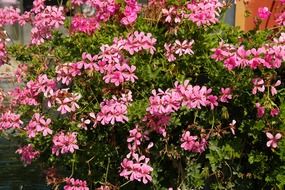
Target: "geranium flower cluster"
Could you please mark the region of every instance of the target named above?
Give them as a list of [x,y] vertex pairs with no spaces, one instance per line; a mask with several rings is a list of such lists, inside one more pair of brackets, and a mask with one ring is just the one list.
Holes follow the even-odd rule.
[[181,22],[184,19],[189,20],[197,25],[198,27],[203,26],[210,26],[210,25],[218,23],[219,21],[220,14],[223,7],[223,4],[217,0],[203,0],[201,1],[195,0],[191,1],[187,1],[185,6],[177,7],[172,6],[168,8],[163,8],[162,10],[162,14],[166,22],[171,24],[174,23],[176,24]]
[[102,125],[115,124],[115,122],[126,123],[124,122],[128,121],[127,112],[127,107],[130,103],[132,100],[132,96],[130,91],[129,93],[126,97],[124,94],[121,98],[117,99],[117,97],[113,96],[112,99],[106,100],[100,103],[100,112],[97,114],[96,119],[97,117],[97,122],[100,122]]
[[99,27],[100,29],[100,22],[105,22],[109,20],[119,9],[119,5],[113,0],[72,0],[71,3],[75,6],[80,6],[84,4],[88,5],[96,10],[95,15],[91,17],[87,17],[80,15],[76,15],[76,16],[72,18],[71,29],[71,31],[76,32],[82,32],[87,34],[90,35],[95,32]]
[[[252,94],[256,94],[259,92],[263,93],[265,92],[265,88],[268,88],[268,92],[270,87],[270,90],[271,96],[275,96],[278,93],[276,87],[280,86],[281,85],[281,81],[279,80],[277,80],[275,84],[270,85],[270,82],[272,81],[266,81],[267,85],[265,85],[265,81],[261,78],[254,78],[252,81],[253,85]],[[262,106],[260,103],[256,103],[255,105],[257,109],[257,117],[260,118],[264,116],[265,112],[266,109],[270,109],[270,115],[273,117],[277,116],[279,113],[279,109],[275,104],[270,101],[270,104],[266,104],[266,106]],[[269,94],[270,93],[266,94],[269,95]]]
[[[154,46],[156,42],[156,39],[152,37],[150,33],[145,34],[144,32],[139,32],[137,31],[132,34],[128,35],[126,39],[120,38],[122,39],[114,39],[113,45],[102,45],[100,49],[102,51],[97,55],[93,55],[87,53],[83,53],[82,58],[82,62],[77,63],[77,66],[76,66],[78,73],[79,71],[78,67],[83,68],[90,71],[96,71],[104,74],[103,79],[106,83],[111,83],[117,86],[121,84],[129,81],[133,83],[137,80],[137,76],[134,73],[137,68],[133,65],[129,65],[129,61],[125,58],[122,51],[124,50],[128,52],[132,55],[139,52],[143,50],[149,51],[152,55],[156,49]],[[69,73],[68,82],[71,77]]]
[[[139,147],[142,143],[143,140],[149,140],[149,138],[146,134],[146,133],[142,131],[142,129],[138,127],[138,125],[136,125],[136,127],[133,129],[129,131],[129,137],[127,139],[128,144],[128,148],[130,152],[127,156],[129,159],[129,157],[137,152]],[[149,149],[152,144],[151,142],[148,148]]]
[[206,138],[202,138],[199,140],[198,136],[191,136],[190,132],[189,131],[185,131],[182,135],[181,139],[180,141],[182,142],[181,147],[182,148],[187,151],[198,153],[201,153],[205,151],[207,144]]
[[16,88],[9,92],[9,94],[12,98],[11,103],[13,105],[38,105],[38,101],[37,101],[35,96],[27,87],[23,89],[19,88],[21,87],[16,87]]
[[64,180],[66,184],[64,187],[64,190],[89,190],[88,185],[87,187],[87,182],[83,180],[71,178],[65,178],[65,180]]
[[182,21],[183,17],[183,13],[182,9],[176,8],[178,7],[170,6],[172,7],[162,9],[162,14],[164,18],[165,16],[165,22],[170,23],[180,23]]
[[149,159],[144,156],[140,156],[137,154],[133,154],[131,158],[126,158],[122,161],[121,165],[122,171],[120,172],[120,176],[122,176],[131,181],[135,181],[134,180],[141,182],[141,181],[145,184],[146,184],[151,181],[152,181],[151,173],[153,170],[153,168],[152,167],[148,165]]
[[20,9],[16,8],[16,9],[12,7],[5,7],[0,9],[0,26],[2,27],[9,24],[10,25],[14,24],[19,20],[20,16]]
[[45,8],[35,15],[32,23],[33,27],[31,31],[32,35],[32,44],[39,44],[43,43],[45,39],[50,39],[51,37],[51,32],[53,29],[57,29],[64,24],[65,16],[64,17],[63,7],[49,6],[45,7]]
[[23,123],[20,119],[20,115],[12,112],[11,111],[7,111],[9,112],[2,113],[0,117],[0,131],[3,130],[11,129],[15,129],[20,128]]
[[185,16],[184,17],[190,20],[198,26],[207,26],[218,23],[221,10],[221,9],[223,6],[223,4],[217,0],[205,0],[199,1],[196,0],[192,1],[187,4],[187,8],[190,12],[189,14],[185,14]]
[[44,4],[45,0],[38,0],[33,2],[33,7],[30,12],[26,12],[20,16],[20,10],[12,7],[7,7],[0,9],[0,27],[9,24],[13,24],[17,22],[22,26],[29,22],[31,23],[33,27],[31,31],[32,36],[31,39],[32,44],[39,44],[43,43],[45,39],[51,38],[51,34],[52,30],[58,28],[64,24],[65,17],[64,14],[63,7],[51,6],[45,6]]
[[174,44],[164,44],[165,51],[166,49],[165,55],[168,61],[171,62],[175,61],[178,58],[174,55],[182,56],[183,55],[192,55],[195,53],[192,50],[192,46],[194,42],[194,40],[189,41],[187,40],[183,40],[185,41],[181,42],[178,40],[176,40]]
[[72,18],[71,26],[71,30],[73,33],[80,32],[84,33],[88,35],[90,35],[94,33],[98,28],[99,30],[100,25],[95,17],[86,17],[78,15],[77,15]]
[[200,87],[201,86],[193,86],[189,84],[189,80],[185,80],[183,84],[179,84],[179,82],[175,82],[175,89],[169,89],[164,92],[159,88],[158,93],[154,90],[152,91],[152,95],[149,99],[150,105],[147,109],[148,112],[153,115],[158,114],[169,114],[174,112],[178,110],[181,106],[185,106],[190,109],[201,109],[201,106],[208,106],[212,109],[218,105],[218,97],[211,94],[212,89],[204,86]]
[[28,145],[22,147],[16,150],[16,153],[20,155],[21,155],[21,160],[23,161],[24,165],[28,165],[32,163],[31,162],[35,159],[39,157],[40,153],[39,151],[35,150],[32,144],[28,144]]
[[26,86],[22,89],[19,87],[17,87],[10,92],[8,93],[11,95],[12,99],[12,104],[17,105],[15,104],[24,105],[38,105],[37,97],[42,93],[43,93],[45,97],[47,97],[49,93],[55,89],[56,89],[56,83],[53,79],[49,79],[46,74],[42,74],[44,75],[39,75],[36,80],[27,82]]
[[123,18],[121,19],[121,23],[124,25],[128,25],[133,24],[136,20],[141,9],[141,6],[139,5],[137,0],[125,0],[126,6],[123,13]]
[[32,118],[28,124],[25,129],[27,132],[29,138],[34,138],[37,134],[42,133],[43,136],[51,135],[54,132],[50,129],[51,119],[45,119],[45,117],[41,115],[39,114],[41,113],[35,113]]
[[214,54],[210,57],[217,61],[223,61],[224,65],[228,70],[232,70],[239,67],[243,68],[245,67],[249,67],[252,69],[262,68],[275,69],[280,67],[283,60],[285,60],[285,46],[280,44],[266,45],[257,49],[253,48],[249,50],[246,50],[243,45],[237,48],[232,45],[221,42],[218,48],[214,49]]
[[57,81],[60,81],[62,84],[69,85],[74,77],[81,75],[81,70],[83,66],[82,64],[75,62],[77,63],[66,63],[62,65],[56,67]]
[[54,92],[52,90],[48,96],[48,107],[52,107],[52,105],[54,105],[58,106],[57,111],[58,111],[62,114],[71,113],[69,112],[74,112],[79,108],[79,104],[78,106],[77,102],[81,97],[81,95],[77,93],[72,93],[68,92],[68,89],[60,89]]
[[57,156],[59,156],[61,154],[74,153],[75,150],[79,149],[79,147],[77,144],[77,135],[75,132],[71,132],[63,133],[65,132],[61,132],[57,134],[53,137],[52,143],[53,142],[52,150],[52,154],[54,154]]
[[[169,122],[171,113],[175,112],[184,106],[190,109],[200,109],[203,107],[209,107],[213,110],[215,106],[218,106],[218,97],[211,94],[212,89],[204,86],[200,87],[201,86],[193,86],[189,84],[189,80],[185,80],[183,84],[179,84],[178,82],[175,82],[175,88],[164,91],[160,89],[152,91],[152,95],[149,99],[149,106],[146,110],[150,114],[145,117],[144,121],[146,121],[148,126],[155,126],[153,129],[164,136],[166,135],[165,128]],[[230,89],[224,90],[223,88],[223,92],[220,99],[221,102],[226,102],[232,98]]]

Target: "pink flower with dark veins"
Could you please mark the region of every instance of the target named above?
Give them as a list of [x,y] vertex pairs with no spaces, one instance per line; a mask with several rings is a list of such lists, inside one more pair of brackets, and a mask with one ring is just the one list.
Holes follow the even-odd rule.
[[261,78],[254,78],[252,81],[252,82],[254,86],[254,88],[252,90],[252,94],[256,94],[259,90],[259,92],[264,92],[265,90],[264,80]]
[[282,137],[283,136],[279,133],[278,133],[274,136],[272,133],[268,132],[266,132],[266,135],[268,139],[267,144],[266,142],[267,147],[270,147],[274,149],[277,148],[278,144],[278,142]]

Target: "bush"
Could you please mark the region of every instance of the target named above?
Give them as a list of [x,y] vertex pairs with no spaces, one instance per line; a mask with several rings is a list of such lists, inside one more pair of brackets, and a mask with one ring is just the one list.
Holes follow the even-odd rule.
[[[285,182],[285,142],[283,138],[285,128],[284,77],[285,44],[284,22],[284,12],[277,17],[277,28],[260,31],[258,26],[266,16],[263,9],[262,17],[257,18],[257,30],[246,32],[218,21],[224,14],[230,3],[221,3],[217,0],[187,1],[149,1],[147,5],[141,5],[132,0],[121,2],[112,0],[104,1],[90,1],[72,0],[68,2],[65,8],[61,6],[45,6],[43,0],[35,0],[32,11],[21,14],[16,10],[11,8],[1,9],[0,21],[2,25],[18,22],[21,26],[28,22],[32,25],[30,45],[13,45],[5,48],[6,43],[2,40],[2,61],[6,64],[8,54],[21,62],[15,74],[19,85],[0,100],[9,99],[9,104],[2,104],[3,113],[0,118],[0,130],[3,134],[16,135],[24,145],[16,151],[26,165],[31,164],[34,159],[40,159],[48,169],[48,184],[54,188],[75,189],[231,189],[283,189]],[[80,12],[80,7],[84,3],[95,9],[95,12],[85,15]],[[64,27],[66,32],[61,33],[57,29]],[[60,168],[66,171],[61,174],[55,168]],[[75,14],[70,18],[66,13]]]

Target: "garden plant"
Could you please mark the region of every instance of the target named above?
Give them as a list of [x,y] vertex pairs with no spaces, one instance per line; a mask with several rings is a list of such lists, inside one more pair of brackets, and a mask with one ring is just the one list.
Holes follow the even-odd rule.
[[[52,189],[81,190],[155,189],[159,190],[222,189],[285,189],[285,64],[285,11],[273,15],[268,7],[261,7],[255,20],[256,28],[247,32],[226,24],[222,21],[228,8],[234,5],[235,1],[203,0],[150,0],[145,4],[132,0],[70,0],[65,4],[59,1],[57,6],[46,6],[44,0],[35,0],[30,11],[22,13],[13,7],[0,8],[0,25],[31,25],[31,42],[27,45],[11,43],[6,40],[10,35],[4,32],[0,44],[0,53],[1,65],[8,64],[11,57],[20,63],[15,73],[16,88],[8,92],[1,92],[0,132],[2,136],[11,138],[21,144],[16,153],[26,167],[37,162],[43,163],[43,170],[46,174],[47,183]],[[275,25],[272,29],[259,30],[259,25],[269,17],[275,18]],[[87,12],[82,9],[83,5],[89,7],[91,11]],[[285,7],[285,0],[280,0],[280,5]]]

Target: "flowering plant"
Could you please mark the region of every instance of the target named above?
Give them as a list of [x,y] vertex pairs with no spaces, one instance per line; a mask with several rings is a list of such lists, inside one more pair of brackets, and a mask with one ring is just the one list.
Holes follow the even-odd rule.
[[[15,74],[19,86],[7,93],[1,93],[2,111],[0,118],[0,131],[4,134],[15,131],[24,144],[17,151],[25,165],[29,165],[36,159],[42,160],[46,166],[51,168],[53,180],[47,175],[48,184],[55,188],[62,186],[65,190],[78,189],[201,189],[205,188],[218,189],[252,189],[285,188],[285,142],[283,138],[285,130],[284,73],[285,48],[284,13],[277,15],[276,20],[277,27],[273,30],[244,32],[218,21],[232,2],[221,2],[217,0],[167,1],[150,1],[145,6],[134,0],[117,1],[111,0],[70,0],[65,7],[59,6],[45,6],[44,0],[35,0],[32,11],[22,13],[12,8],[0,9],[0,21],[2,25],[17,23],[21,25],[28,23],[32,25],[30,45],[14,45],[6,48],[4,41],[1,51],[1,62],[5,63],[9,54],[21,62]],[[93,15],[85,15],[78,10],[80,5],[88,5],[96,10]],[[71,175],[55,174],[54,168],[63,167]],[[262,19],[267,17],[268,11],[262,7],[259,15]],[[59,33],[58,28],[66,28],[64,33]],[[9,105],[3,103],[4,98],[9,99]],[[66,12],[74,14],[71,18]]]

